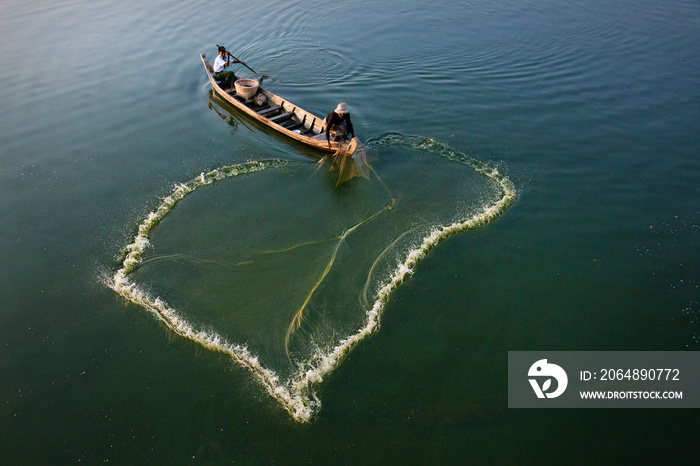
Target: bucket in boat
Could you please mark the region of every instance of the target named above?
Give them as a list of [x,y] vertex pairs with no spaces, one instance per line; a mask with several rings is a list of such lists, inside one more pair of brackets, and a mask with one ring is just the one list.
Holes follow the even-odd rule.
[[251,79],[238,79],[235,83],[235,87],[237,95],[247,100],[254,97],[258,90],[259,84],[257,80]]

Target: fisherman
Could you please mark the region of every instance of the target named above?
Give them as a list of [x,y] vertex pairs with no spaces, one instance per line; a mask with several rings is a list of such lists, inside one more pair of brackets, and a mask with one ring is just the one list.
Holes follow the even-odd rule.
[[237,79],[236,74],[232,71],[224,71],[225,68],[232,64],[241,63],[240,61],[235,59],[231,60],[231,54],[222,46],[218,46],[218,55],[215,60],[213,66],[213,77],[220,82],[225,89],[232,87]]
[[331,148],[330,137],[330,132],[334,133],[333,141],[344,140],[348,140],[354,138],[354,129],[345,103],[339,103],[335,110],[327,115],[327,116],[324,120],[326,138],[328,142],[329,149]]

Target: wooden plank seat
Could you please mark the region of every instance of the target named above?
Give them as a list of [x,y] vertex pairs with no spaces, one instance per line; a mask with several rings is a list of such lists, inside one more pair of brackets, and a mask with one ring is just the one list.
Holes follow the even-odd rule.
[[260,115],[269,111],[279,108],[280,107],[273,107],[269,105],[266,105],[253,110]]
[[281,122],[291,118],[295,114],[291,113],[282,113],[278,115],[270,118],[268,119],[274,123],[281,124]]
[[280,107],[269,107],[267,108],[257,112],[260,116],[267,117],[268,114],[271,114],[280,110]]
[[[295,123],[289,126],[286,126],[286,129],[293,131],[298,129],[302,127],[304,125],[301,123]],[[292,119],[291,121],[293,121]]]

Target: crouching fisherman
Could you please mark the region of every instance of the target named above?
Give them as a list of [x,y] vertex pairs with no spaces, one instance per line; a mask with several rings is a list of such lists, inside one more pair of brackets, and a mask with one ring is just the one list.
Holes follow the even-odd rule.
[[354,130],[347,107],[345,103],[339,103],[335,110],[327,115],[324,121],[325,133],[329,149],[331,148],[330,139],[332,132],[333,134],[333,141],[346,141],[352,139],[354,136]]

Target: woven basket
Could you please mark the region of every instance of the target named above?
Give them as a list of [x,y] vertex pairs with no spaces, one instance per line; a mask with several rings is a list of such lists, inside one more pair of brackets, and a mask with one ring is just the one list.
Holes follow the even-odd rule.
[[259,84],[257,80],[251,79],[238,79],[235,83],[235,87],[237,95],[247,100],[252,99],[256,94],[259,88]]

